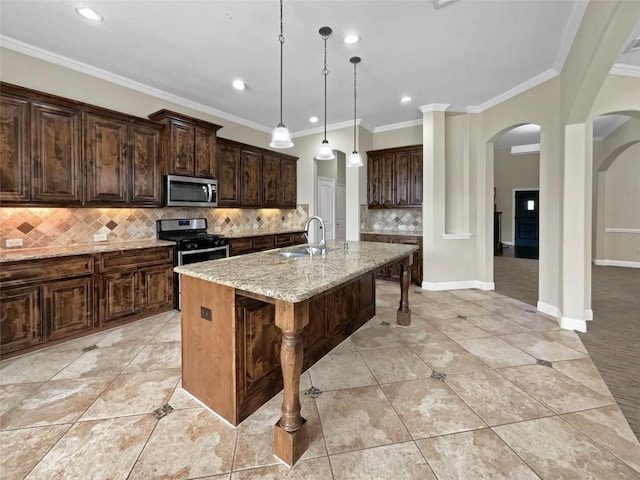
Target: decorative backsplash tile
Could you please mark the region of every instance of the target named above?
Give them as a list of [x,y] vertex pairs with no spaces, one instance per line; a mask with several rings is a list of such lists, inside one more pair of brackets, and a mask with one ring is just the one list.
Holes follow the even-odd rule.
[[156,220],[165,219],[202,217],[207,218],[210,233],[228,234],[259,229],[297,228],[303,226],[309,211],[308,205],[300,205],[295,209],[173,208],[142,209],[131,208],[0,208],[0,249],[6,248],[6,239],[20,239],[24,242],[20,248],[59,246],[93,243],[93,236],[97,233],[106,234],[108,242],[114,242],[156,238]]
[[366,231],[374,231],[378,230],[383,231],[401,231],[414,232],[418,233],[422,232],[422,208],[370,209],[365,205],[361,205],[361,230]]

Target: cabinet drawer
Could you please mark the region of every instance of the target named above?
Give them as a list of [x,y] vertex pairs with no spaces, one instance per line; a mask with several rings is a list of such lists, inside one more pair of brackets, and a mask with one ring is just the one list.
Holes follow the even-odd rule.
[[273,234],[268,236],[261,236],[253,238],[253,247],[257,250],[261,249],[265,249],[274,247],[274,238]]
[[275,245],[278,246],[284,246],[291,245],[293,242],[293,235],[291,234],[277,234],[279,235],[275,235]]
[[6,263],[0,268],[0,285],[4,287],[18,284],[22,285],[27,283],[38,282],[54,279],[80,277],[78,276],[91,275],[94,271],[94,258],[90,255],[82,255],[80,256],[67,256],[63,257],[21,261]]
[[252,251],[253,247],[252,239],[249,237],[244,238],[235,238],[229,240],[230,254],[231,256],[243,254]]
[[158,264],[173,264],[174,260],[174,251],[173,247],[157,247],[159,248],[141,249],[101,253],[99,266],[101,272],[105,272],[118,269],[124,267],[135,267]]

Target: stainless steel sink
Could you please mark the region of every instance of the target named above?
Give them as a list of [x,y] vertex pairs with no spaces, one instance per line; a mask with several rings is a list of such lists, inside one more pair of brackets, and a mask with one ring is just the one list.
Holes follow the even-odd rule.
[[278,252],[277,255],[287,258],[298,258],[306,256],[308,256],[308,253],[304,253],[295,251],[287,251],[283,252]]
[[320,255],[322,250],[318,248],[300,247],[295,249],[284,251],[278,252],[275,254],[286,258],[293,258],[308,257],[311,252],[314,255]]

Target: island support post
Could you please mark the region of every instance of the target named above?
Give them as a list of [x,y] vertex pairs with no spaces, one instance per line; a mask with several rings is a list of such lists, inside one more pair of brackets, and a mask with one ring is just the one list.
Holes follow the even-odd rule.
[[411,323],[411,312],[409,308],[408,291],[411,280],[411,267],[413,259],[413,255],[411,254],[400,261],[400,283],[401,291],[399,307],[397,311],[396,322],[398,325],[405,326],[409,326]]

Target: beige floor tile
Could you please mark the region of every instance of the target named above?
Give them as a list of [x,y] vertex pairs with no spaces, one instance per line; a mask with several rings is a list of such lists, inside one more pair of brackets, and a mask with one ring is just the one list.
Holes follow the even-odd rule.
[[26,478],[30,480],[41,479],[56,479],[126,478],[143,448],[156,423],[156,419],[151,415],[145,415],[86,422],[78,422],[63,436]]
[[97,348],[83,354],[53,377],[53,380],[77,378],[89,377],[110,376],[116,375],[123,371],[128,364],[136,357],[143,347],[142,345],[124,345],[115,347]]
[[515,452],[522,459],[544,479],[606,480],[613,479],[619,480],[638,479],[638,473],[612,455],[596,445],[588,438],[559,417],[545,418],[496,427],[492,428]]
[[309,370],[310,375],[313,385],[323,391],[357,387],[361,386],[378,384],[352,341],[347,339],[312,367]]
[[486,425],[445,383],[439,380],[429,378],[383,385],[382,389],[414,439],[423,438],[485,427]]
[[130,480],[156,478],[186,479],[230,472],[232,465],[236,440],[236,430],[204,408],[199,409],[175,410],[159,420],[157,425],[146,444],[129,477]]
[[181,368],[181,361],[182,357],[181,342],[166,342],[162,343],[151,343],[144,347],[132,361],[128,365],[123,372],[130,372]]
[[[276,464],[280,461],[273,454],[273,440],[274,432],[273,428],[281,416],[282,400],[281,392],[242,422],[237,428],[238,434],[234,465],[234,470],[266,466]],[[300,398],[302,415],[307,421],[305,428],[308,442],[308,447],[301,458],[305,459],[326,456],[326,449],[320,420],[314,399],[301,394]]]
[[446,305],[453,303],[457,303],[464,302],[464,300],[448,291],[437,291],[421,290],[420,298],[425,299],[418,303],[422,303],[426,300],[430,304],[436,303]]
[[493,368],[532,364],[536,364],[536,359],[528,354],[497,337],[485,337],[483,338],[478,338],[458,339],[456,342],[472,354]]
[[500,373],[536,399],[556,413],[566,413],[605,406],[615,402],[611,399],[599,394],[552,368],[540,365],[531,365],[529,366],[513,367],[501,369]]
[[170,321],[154,336],[150,343],[181,342],[181,325],[180,321]]
[[125,326],[116,328],[110,332],[111,333],[98,343],[98,347],[109,347],[132,344],[141,344],[145,345],[151,341],[156,334],[160,331],[167,322],[168,317],[165,319],[156,320],[156,316],[151,318],[135,322]]
[[82,349],[62,350],[63,351],[46,349],[41,351],[24,355],[17,358],[2,362],[0,365],[0,385],[23,383],[29,383],[47,381],[83,354]]
[[447,375],[446,384],[477,414],[489,425],[494,425],[542,417],[551,415],[554,413],[493,370],[488,370],[461,374]]
[[525,306],[523,307],[519,307],[512,311],[504,311],[500,313],[511,321],[516,323],[532,331],[538,332],[540,331],[559,330],[560,328],[557,321],[548,317],[535,313],[535,308],[512,299],[507,299],[511,303],[518,303]]
[[171,407],[177,410],[181,409],[196,408],[202,408],[202,403],[189,393],[182,388],[182,383],[180,380],[177,385],[168,402]]
[[423,347],[417,347],[412,349],[432,370],[441,373],[457,373],[489,369],[490,367],[452,340],[443,340],[430,343]]
[[432,373],[431,369],[412,351],[404,347],[392,347],[394,348],[364,349],[360,352],[362,356],[379,383],[387,383],[429,377]]
[[409,434],[387,399],[378,386],[371,386],[338,391],[324,392],[316,400],[327,447],[330,454],[406,441],[411,438]]
[[378,315],[368,322],[350,337],[351,341],[360,349],[375,348],[407,347],[425,345],[431,342],[439,340],[446,340],[449,338],[440,333],[426,321],[417,315],[413,314],[411,325],[407,327],[396,325],[395,312],[392,319],[387,321],[378,316]]
[[500,480],[538,480],[539,478],[491,429],[484,429],[420,440],[416,442],[419,448],[440,480],[457,480],[471,478],[475,479]]
[[490,300],[493,298],[488,292],[474,289],[466,289],[462,290],[454,290],[449,293],[464,300],[470,302],[476,302],[484,300]]
[[327,456],[313,459],[299,461],[291,468],[283,464],[274,465],[265,467],[234,472],[231,476],[231,480],[327,480],[332,478],[331,468]]
[[605,397],[612,398],[611,393],[599,373],[591,358],[582,358],[578,359],[553,363],[553,368],[558,371]]
[[572,349],[561,343],[554,340],[550,340],[538,334],[532,333],[530,334],[521,334],[500,336],[500,338],[531,355],[535,358],[553,362],[587,357],[589,355]]
[[562,418],[610,452],[640,473],[640,444],[628,424],[620,409],[616,404],[615,405],[563,415]]
[[30,395],[44,384],[40,382],[38,383],[26,383],[22,384],[0,385],[0,416],[15,406],[26,397]]
[[474,338],[490,336],[490,334],[474,325],[466,318],[452,317],[454,318],[440,319],[428,319],[428,322],[439,331],[443,333],[451,339]]
[[445,319],[456,318],[457,314],[452,307],[455,303],[437,303],[425,303],[416,305],[410,307],[413,312],[427,319]]
[[5,431],[0,432],[0,442],[2,454],[0,458],[0,476],[4,479],[23,479],[31,470],[72,425],[68,424],[58,425]]
[[75,379],[51,381],[46,383],[31,395],[24,399],[13,408],[0,417],[0,425],[2,429],[70,423],[76,421],[106,389],[113,381],[115,377],[96,377],[98,378]]
[[107,389],[96,400],[82,417],[82,421],[115,417],[127,415],[137,415],[152,412],[167,403],[179,380],[181,372],[178,368],[169,370],[157,370],[145,372],[136,372],[119,375]]
[[530,333],[530,331],[524,327],[501,316],[493,314],[494,315],[472,316],[468,316],[468,321],[475,326],[483,330],[491,335],[503,335],[523,333]]
[[400,479],[407,480],[437,480],[427,463],[413,442],[408,442],[365,449],[331,456],[330,458],[335,480],[358,480],[363,479],[376,480]]
[[549,330],[547,331],[540,332],[540,335],[550,340],[556,341],[565,345],[572,349],[583,353],[588,354],[588,353],[578,334],[574,331],[564,330]]

